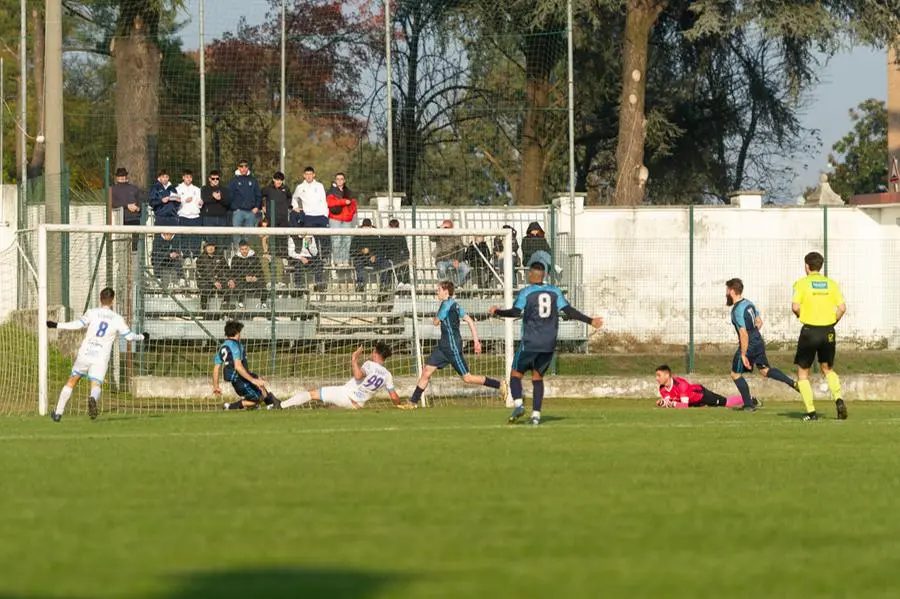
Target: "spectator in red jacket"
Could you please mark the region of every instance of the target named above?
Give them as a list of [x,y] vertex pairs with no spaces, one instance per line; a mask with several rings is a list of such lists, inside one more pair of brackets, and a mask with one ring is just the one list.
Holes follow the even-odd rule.
[[[357,201],[346,183],[346,176],[342,171],[335,175],[334,181],[326,197],[329,210],[329,228],[354,228],[357,214]],[[336,265],[350,265],[350,250],[351,238],[347,236],[335,236],[332,246],[332,252],[333,260]]]

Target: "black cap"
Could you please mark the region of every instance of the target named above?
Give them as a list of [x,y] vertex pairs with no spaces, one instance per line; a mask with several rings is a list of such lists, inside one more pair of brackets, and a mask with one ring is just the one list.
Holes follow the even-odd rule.
[[279,180],[284,181],[285,177],[284,173],[280,171],[276,171],[273,176],[273,180]]
[[373,224],[371,218],[364,218],[361,223],[361,227],[373,227]]
[[128,171],[123,167],[118,167],[115,172],[115,176],[118,177],[123,177],[128,176]]
[[246,159],[242,159],[237,162],[237,166],[248,166],[249,164],[247,160]]

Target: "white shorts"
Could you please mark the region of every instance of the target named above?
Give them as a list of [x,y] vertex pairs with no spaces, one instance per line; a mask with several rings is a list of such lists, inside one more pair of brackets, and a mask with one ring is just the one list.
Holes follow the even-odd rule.
[[102,385],[108,368],[109,358],[105,357],[86,356],[79,353],[73,365],[71,375],[85,377],[86,376],[92,381]]
[[360,400],[355,394],[355,385],[352,389],[345,385],[343,386],[327,386],[319,389],[320,400],[324,403],[345,409],[358,409],[363,408],[366,400]]

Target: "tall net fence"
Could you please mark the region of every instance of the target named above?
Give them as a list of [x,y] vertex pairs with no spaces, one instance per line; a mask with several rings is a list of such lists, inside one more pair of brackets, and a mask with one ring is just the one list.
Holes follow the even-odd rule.
[[[540,204],[568,184],[565,13],[539,17],[531,6],[512,0],[498,3],[474,0],[452,3],[423,0],[368,1],[301,0],[193,1],[181,9],[143,12],[109,3],[67,4],[64,13],[64,92],[66,180],[29,190],[36,199],[70,190],[86,201],[106,183],[105,161],[128,170],[132,181],[145,190],[154,184],[158,170],[168,169],[177,183],[182,169],[192,170],[199,185],[211,170],[221,171],[227,184],[239,159],[249,161],[252,173],[264,186],[276,170],[283,170],[291,187],[301,180],[305,166],[314,166],[327,188],[338,171],[346,172],[349,187],[361,202],[387,194],[391,168],[394,192],[406,203],[429,204]],[[29,178],[40,176],[46,158],[38,136],[43,133],[43,90],[34,84],[42,78],[43,61],[38,59],[43,20],[28,14],[28,68],[27,123],[18,123],[16,88],[18,38],[4,38],[9,97],[4,113],[10,134],[5,137],[4,171],[12,180],[17,174],[15,129],[26,129]]]

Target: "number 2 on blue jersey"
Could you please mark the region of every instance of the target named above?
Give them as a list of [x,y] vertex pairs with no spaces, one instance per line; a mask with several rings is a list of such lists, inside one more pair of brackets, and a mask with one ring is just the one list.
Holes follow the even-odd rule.
[[96,337],[104,337],[108,329],[109,325],[108,321],[101,321],[98,326],[98,329],[96,333]]

